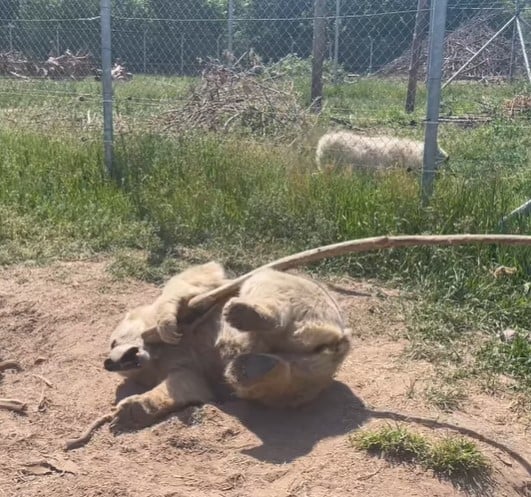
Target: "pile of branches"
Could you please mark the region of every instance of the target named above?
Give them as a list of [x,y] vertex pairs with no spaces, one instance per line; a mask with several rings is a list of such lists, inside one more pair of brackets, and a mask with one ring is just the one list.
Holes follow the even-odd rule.
[[[128,72],[124,64],[119,61],[114,64],[111,70],[111,74],[112,80],[117,81],[130,81],[133,76],[131,72]],[[95,78],[97,81],[101,80],[103,70],[99,68],[95,70]]]
[[[444,79],[448,78],[458,70],[495,34],[495,30],[491,27],[493,16],[479,16],[462,25],[451,33],[445,39],[443,73]],[[457,78],[463,80],[493,80],[507,77],[509,72],[511,53],[511,41],[502,35],[496,38]],[[401,56],[379,70],[378,74],[389,76],[403,76],[408,74],[411,53],[409,49]],[[427,69],[426,63],[428,47],[427,40],[424,40],[422,47],[421,64],[419,71],[419,78],[425,78]],[[517,62],[521,52],[517,51]]]
[[312,121],[313,116],[300,105],[300,97],[294,89],[293,81],[281,77],[262,65],[259,58],[251,50],[237,60],[226,56],[226,62],[210,58],[204,62],[200,80],[191,90],[190,94],[183,105],[166,113],[161,120],[163,128],[180,134],[189,130],[199,130],[211,132],[223,132],[238,131],[249,132],[256,136],[267,136],[290,140],[294,137]]
[[5,52],[0,52],[0,76],[12,76],[21,78],[32,77],[45,77],[46,72],[45,71],[41,64],[24,56],[21,52],[15,51],[9,51]]
[[94,62],[91,54],[87,52],[81,52],[73,53],[67,49],[64,54],[57,56],[49,56],[47,60],[42,62],[32,59],[17,51],[0,52],[0,75],[5,76],[12,76],[24,79],[35,78],[52,79],[56,80],[63,79],[73,79],[77,80],[85,78],[89,75],[94,74],[95,68]]
[[503,106],[503,112],[505,116],[512,118],[519,116],[524,115],[531,117],[531,95],[525,95],[521,94],[523,95],[518,95],[511,99],[504,101]]

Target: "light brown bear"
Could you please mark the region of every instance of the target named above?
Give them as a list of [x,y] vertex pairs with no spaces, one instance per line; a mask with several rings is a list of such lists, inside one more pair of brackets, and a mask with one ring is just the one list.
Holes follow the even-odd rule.
[[116,407],[116,423],[130,428],[147,426],[166,415],[189,406],[214,400],[219,392],[226,386],[239,398],[255,401],[273,407],[295,407],[313,399],[330,383],[350,348],[350,331],[344,326],[338,306],[326,290],[311,279],[268,269],[259,271],[242,285],[237,296],[218,303],[205,312],[193,311],[186,305],[193,297],[226,283],[227,279],[222,265],[213,262],[189,268],[171,278],[153,304],[139,307],[129,312],[113,332],[111,338],[111,350],[103,366],[110,371],[115,371],[149,388],[145,393],[124,398]]

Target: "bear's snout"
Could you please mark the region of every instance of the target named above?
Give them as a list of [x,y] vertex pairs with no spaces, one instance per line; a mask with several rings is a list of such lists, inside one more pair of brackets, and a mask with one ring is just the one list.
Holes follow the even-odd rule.
[[137,369],[141,367],[139,356],[140,351],[138,347],[134,346],[120,346],[113,348],[108,358],[104,360],[103,366],[108,371],[122,371],[126,370]]

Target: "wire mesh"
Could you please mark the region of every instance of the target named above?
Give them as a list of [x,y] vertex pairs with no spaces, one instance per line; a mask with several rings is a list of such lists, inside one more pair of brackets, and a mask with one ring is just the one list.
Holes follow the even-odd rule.
[[0,97],[2,104],[0,111],[0,126],[48,133],[68,131],[78,132],[98,129],[101,121],[99,84],[94,80],[95,70],[99,66],[100,43],[99,20],[99,6],[97,2],[52,2],[38,1],[24,2],[0,0]]
[[[209,131],[226,131],[242,123],[258,137],[274,131],[275,113],[283,112],[281,120],[287,128],[307,109],[309,102],[315,0],[117,0],[112,2],[112,43],[114,98],[114,127],[117,133],[183,131],[174,123],[180,120],[192,129],[195,123],[208,122],[190,102],[209,99],[226,114],[216,129],[211,121]],[[22,1],[0,0],[0,70],[1,126],[20,126],[44,133],[69,130],[91,140],[102,139],[100,6],[97,0]],[[403,107],[418,0],[355,1],[347,0],[326,0],[326,58],[324,68],[324,112],[327,122],[371,134],[391,134],[422,139],[426,97],[427,27],[423,30],[416,110],[410,114],[404,112]],[[443,91],[441,139],[452,135],[479,124],[505,116],[505,127],[529,123],[529,87],[525,85],[525,62],[516,27],[511,24]],[[524,44],[529,51],[531,7],[522,0],[449,0],[443,81],[459,70],[518,9]],[[273,94],[292,93],[297,103],[273,98]],[[507,85],[503,91],[492,92],[492,84]],[[229,93],[223,85],[224,76],[232,87]],[[205,78],[215,76],[215,84],[206,84]],[[302,131],[296,126],[286,139]],[[252,105],[260,111],[249,117]]]

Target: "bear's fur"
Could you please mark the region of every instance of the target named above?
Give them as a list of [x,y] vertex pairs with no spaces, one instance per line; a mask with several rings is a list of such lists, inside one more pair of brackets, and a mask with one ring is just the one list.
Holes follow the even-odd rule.
[[[316,152],[316,163],[320,170],[339,168],[346,168],[352,170],[358,170],[375,171],[398,167],[414,171],[420,170],[423,165],[424,142],[391,136],[370,136],[357,134],[350,131],[333,131],[325,134],[319,139]],[[438,144],[436,156],[436,164],[437,168],[450,159],[448,155]]]
[[104,364],[106,370],[115,371],[142,384],[150,390],[142,394],[128,397],[119,402],[116,409],[118,423],[130,426],[146,426],[167,414],[193,404],[200,404],[215,399],[220,390],[227,387],[238,397],[274,407],[295,407],[316,397],[331,381],[350,349],[350,331],[344,327],[339,309],[333,298],[317,283],[307,278],[268,269],[260,271],[243,283],[237,296],[216,304],[207,311],[199,314],[187,308],[187,302],[196,295],[221,285],[227,281],[223,268],[219,264],[212,262],[190,268],[171,278],[153,304],[139,307],[128,313],[111,335],[111,350]]

